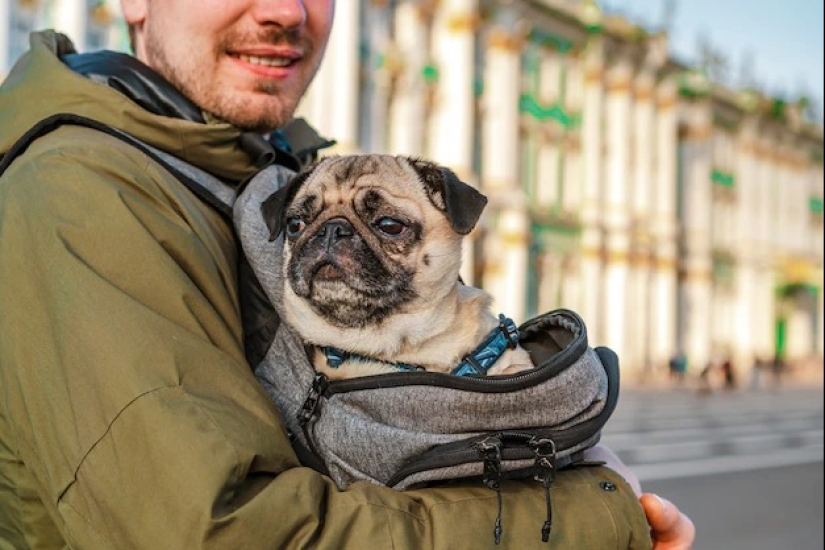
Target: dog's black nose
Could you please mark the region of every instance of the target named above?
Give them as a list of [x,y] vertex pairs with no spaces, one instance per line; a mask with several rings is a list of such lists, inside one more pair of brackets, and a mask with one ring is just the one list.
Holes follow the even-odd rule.
[[353,228],[349,222],[344,218],[334,218],[324,223],[318,233],[318,237],[323,239],[328,248],[340,240],[352,237],[354,232]]

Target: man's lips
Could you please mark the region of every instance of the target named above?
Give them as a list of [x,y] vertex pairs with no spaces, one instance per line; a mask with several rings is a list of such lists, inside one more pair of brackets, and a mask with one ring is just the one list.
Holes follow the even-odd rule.
[[228,51],[228,55],[253,71],[270,76],[279,76],[281,70],[289,68],[293,66],[302,58],[302,54],[298,51],[291,49],[245,49],[243,50]]
[[285,67],[291,65],[295,60],[291,58],[275,57],[268,57],[254,56],[241,54],[231,56],[241,61],[255,65],[267,67]]

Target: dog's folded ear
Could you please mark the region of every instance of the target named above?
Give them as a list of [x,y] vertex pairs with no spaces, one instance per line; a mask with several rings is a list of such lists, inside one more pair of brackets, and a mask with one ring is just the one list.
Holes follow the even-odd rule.
[[449,169],[442,168],[445,183],[443,193],[447,216],[451,224],[458,234],[465,235],[472,231],[488,201],[487,197],[471,186],[462,181]]
[[430,162],[416,159],[410,159],[411,165],[419,175],[431,200],[436,207],[443,210],[452,227],[458,234],[465,235],[472,231],[488,201],[487,197],[468,184],[460,180],[456,174],[449,169]]
[[306,181],[314,170],[315,165],[313,165],[292,177],[286,184],[275,192],[262,202],[261,209],[263,218],[270,232],[270,241],[274,241],[279,236],[283,229],[285,221],[284,216],[286,207],[300,188]]

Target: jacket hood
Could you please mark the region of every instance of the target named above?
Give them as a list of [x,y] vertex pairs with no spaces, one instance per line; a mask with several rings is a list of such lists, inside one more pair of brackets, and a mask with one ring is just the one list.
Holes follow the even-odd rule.
[[[255,154],[250,155],[248,145],[249,135],[226,123],[207,121],[193,104],[175,92],[170,99],[163,100],[162,93],[157,96],[159,108],[148,111],[146,103],[131,98],[103,80],[84,76],[68,67],[60,58],[75,54],[74,45],[63,35],[50,30],[31,34],[31,48],[15,65],[0,88],[0,152],[5,152],[29,129],[43,119],[58,114],[70,114],[86,117],[119,129],[146,143],[176,156],[223,179],[239,181],[253,174],[260,166]],[[154,87],[150,92],[163,92]],[[78,59],[73,62],[77,69]]]

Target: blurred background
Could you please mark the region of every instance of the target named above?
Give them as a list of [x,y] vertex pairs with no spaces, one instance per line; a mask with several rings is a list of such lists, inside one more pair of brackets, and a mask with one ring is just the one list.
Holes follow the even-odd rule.
[[[335,26],[323,67],[299,112],[338,145],[330,153],[385,152],[428,157],[446,165],[490,197],[489,207],[465,245],[463,279],[492,292],[498,309],[519,321],[559,306],[577,311],[587,323],[590,344],[611,346],[621,356],[624,394],[604,439],[638,473],[645,486],[675,500],[699,526],[696,550],[791,550],[823,547],[823,3],[819,0],[611,0],[338,0]],[[129,50],[118,0],[0,0],[0,78],[27,47],[30,30],[52,27],[71,36],[80,52],[103,48]]]
[[[324,65],[300,110],[321,132],[339,143],[333,152],[375,151],[427,156],[448,166],[491,198],[481,224],[466,242],[463,278],[492,292],[498,309],[519,321],[558,307],[574,309],[587,321],[591,342],[610,346],[621,356],[626,380],[649,384],[676,375],[697,378],[706,367],[730,362],[737,379],[777,363],[788,372],[822,378],[823,349],[823,3],[812,0],[788,0],[782,4],[747,1],[614,0],[609,2],[558,0],[350,0],[338,2],[335,26]],[[29,30],[51,26],[69,35],[80,51],[129,48],[117,0],[0,0],[0,75],[27,47]]]

